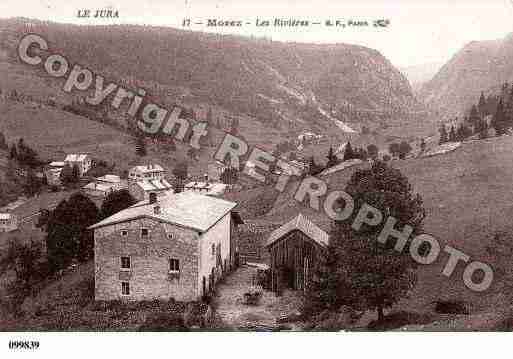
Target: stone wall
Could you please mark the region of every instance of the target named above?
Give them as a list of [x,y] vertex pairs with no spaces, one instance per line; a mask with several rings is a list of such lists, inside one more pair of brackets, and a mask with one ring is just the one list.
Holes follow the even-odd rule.
[[[198,292],[199,241],[199,234],[193,230],[184,228],[150,219],[136,219],[128,222],[95,229],[95,300],[111,300],[115,299],[130,300],[174,299],[182,301],[196,300],[202,294]],[[169,272],[169,258],[177,258],[180,262],[180,270],[179,279],[174,279]],[[131,266],[130,270],[121,270],[121,256],[130,256]],[[124,280],[130,283],[130,295],[126,296],[121,294],[121,284]],[[150,232],[146,238],[141,237],[141,228],[147,228]],[[128,235],[122,235],[122,230],[126,230]]]

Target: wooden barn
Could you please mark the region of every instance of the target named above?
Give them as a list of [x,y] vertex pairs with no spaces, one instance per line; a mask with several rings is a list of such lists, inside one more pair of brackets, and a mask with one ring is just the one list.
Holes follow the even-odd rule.
[[271,233],[266,243],[266,247],[270,253],[271,285],[273,291],[278,292],[283,288],[289,288],[297,290],[304,290],[316,267],[321,254],[326,248],[328,244],[328,234],[307,218],[300,214]]

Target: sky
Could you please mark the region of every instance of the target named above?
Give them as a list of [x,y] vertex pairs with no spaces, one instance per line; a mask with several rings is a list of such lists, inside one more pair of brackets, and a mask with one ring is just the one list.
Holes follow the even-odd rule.
[[[460,49],[470,41],[501,39],[513,30],[513,0],[309,0],[136,0],[0,0],[0,17],[23,17],[77,24],[104,24],[121,23],[155,25],[182,28],[183,18],[190,18],[192,22],[204,22],[209,19],[241,20],[252,24],[233,28],[215,28],[192,24],[189,30],[216,32],[271,38],[278,41],[288,41],[318,43],[346,43],[362,45],[378,50],[396,66],[401,67],[413,66],[436,62],[445,63]],[[334,28],[322,25],[303,28],[293,27],[256,27],[255,23],[257,18],[261,20],[271,20],[275,18],[307,20],[311,22],[340,19],[346,23],[349,19],[371,22],[377,19],[390,19],[390,24],[387,28],[363,27]],[[118,10],[119,19],[81,18],[77,16],[78,10],[90,9],[93,14],[98,9]]]

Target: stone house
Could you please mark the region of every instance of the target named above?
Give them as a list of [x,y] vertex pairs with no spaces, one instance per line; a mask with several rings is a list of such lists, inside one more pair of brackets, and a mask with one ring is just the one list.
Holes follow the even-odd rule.
[[93,197],[99,197],[104,198],[112,192],[127,188],[127,181],[123,179],[116,175],[108,174],[97,178],[83,187],[85,193]]
[[150,198],[115,214],[90,227],[94,230],[95,274],[95,300],[145,300],[173,298],[182,301],[193,301],[201,298],[212,290],[220,277],[234,265],[236,256],[234,235],[237,225],[242,222],[234,210],[236,203],[191,192],[184,192],[158,197],[153,193]]

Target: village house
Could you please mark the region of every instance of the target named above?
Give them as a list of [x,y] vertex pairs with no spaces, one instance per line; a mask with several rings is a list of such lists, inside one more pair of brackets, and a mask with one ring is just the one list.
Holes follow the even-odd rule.
[[0,232],[10,232],[15,230],[18,229],[18,219],[16,215],[12,213],[0,213]]
[[106,197],[109,193],[123,189],[129,188],[128,187],[127,181],[122,179],[116,175],[108,174],[97,178],[83,187],[85,193],[91,196],[96,197]]
[[76,165],[78,167],[79,171],[79,176],[83,176],[92,166],[92,161],[91,157],[87,154],[68,154],[64,160],[65,164],[69,165],[72,167]]
[[328,244],[329,238],[328,234],[307,218],[300,214],[271,233],[266,243],[265,248],[269,251],[270,257],[271,281],[271,287],[274,292],[279,292],[284,288],[290,288],[296,290],[304,290],[307,286],[318,265],[319,257],[326,248]]
[[208,175],[204,175],[204,181],[194,181],[187,183],[184,187],[184,191],[193,191],[198,193],[207,195],[212,196],[220,196],[224,194],[228,186],[226,184],[219,182],[211,182]]
[[212,290],[220,277],[234,265],[236,256],[234,235],[236,226],[243,222],[234,210],[236,203],[191,192],[183,192],[159,197],[152,193],[149,200],[143,201],[113,215],[90,227],[94,232],[95,272],[95,300],[114,300],[118,299],[131,300],[173,299],[183,301],[193,301],[201,298]]
[[128,177],[128,188],[131,195],[139,201],[148,200],[150,193],[155,193],[159,196],[163,196],[173,189],[172,185],[166,180],[166,172],[159,164],[149,164],[145,166],[142,165],[133,167],[129,172]]
[[63,161],[54,161],[44,167],[44,174],[46,178],[48,185],[53,186],[60,186],[61,182],[60,175],[64,166],[65,166],[65,162]]

